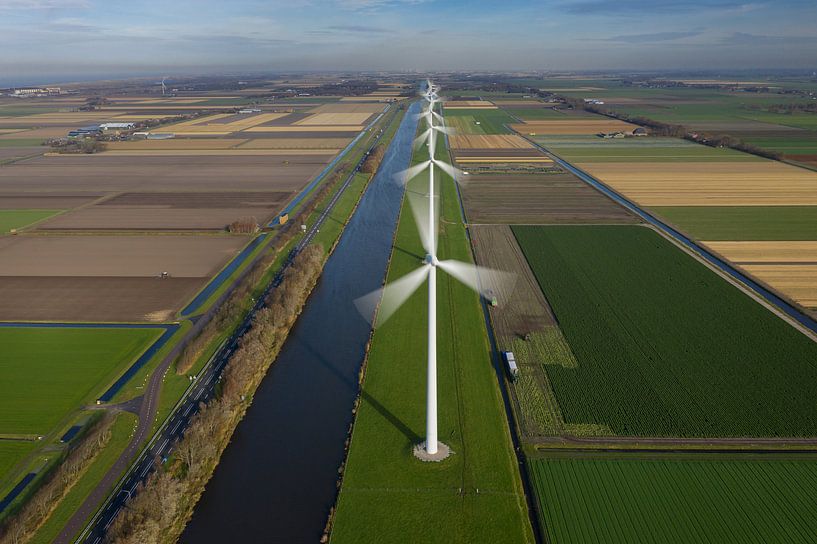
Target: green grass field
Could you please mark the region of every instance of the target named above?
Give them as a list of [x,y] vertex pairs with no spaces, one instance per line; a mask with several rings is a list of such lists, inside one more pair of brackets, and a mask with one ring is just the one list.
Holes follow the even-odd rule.
[[540,510],[542,524],[551,542],[571,544],[588,543],[647,543],[684,544],[693,542],[728,543],[812,543],[817,533],[817,508],[813,499],[814,490],[817,486],[817,461],[793,461],[586,459],[544,459],[529,461]]
[[566,424],[608,426],[618,435],[655,436],[817,436],[817,414],[814,409],[813,383],[817,383],[817,344],[648,228],[640,226],[578,226],[536,227],[518,226],[514,232],[578,362],[577,369],[547,364],[546,370]]
[[650,210],[698,240],[814,240],[817,236],[817,206],[747,206],[743,207],[702,206],[698,207],[654,207]]
[[104,386],[113,379],[163,332],[158,329],[0,327],[0,375],[4,376],[0,384],[0,433],[18,433],[47,434],[70,412],[84,403],[93,402]]
[[564,136],[538,136],[533,139],[539,144],[567,160],[575,162],[707,162],[764,161],[760,157],[726,148],[714,148],[677,138],[665,137],[647,137],[616,139],[605,139],[592,135],[566,135]]
[[[455,453],[441,464],[427,464],[413,458],[412,447],[423,439],[425,425],[426,349],[426,292],[422,287],[387,323],[378,326],[371,345],[366,376],[332,534],[332,543],[363,542],[498,542],[519,543],[534,541],[496,378],[490,359],[486,330],[477,295],[454,280],[438,274],[438,346],[439,436]],[[453,181],[445,178],[442,194],[443,220],[439,251],[441,257],[472,261],[461,221]],[[404,207],[397,234],[388,277],[392,281],[417,267],[423,252],[411,213]],[[410,183],[423,184],[423,175]]]
[[43,220],[60,212],[60,210],[24,209],[18,209],[16,210],[0,210],[0,234],[4,234],[9,232],[13,229],[19,229]]
[[[14,440],[0,440],[0,489],[2,489],[6,476],[12,468],[34,450],[37,443],[32,441]],[[9,482],[13,486],[17,482]],[[0,493],[0,498],[2,498],[2,493]]]
[[445,114],[446,118],[446,123],[454,128],[458,134],[506,134],[511,132],[503,125],[516,123],[516,120],[501,109],[456,109],[454,110],[446,110]]

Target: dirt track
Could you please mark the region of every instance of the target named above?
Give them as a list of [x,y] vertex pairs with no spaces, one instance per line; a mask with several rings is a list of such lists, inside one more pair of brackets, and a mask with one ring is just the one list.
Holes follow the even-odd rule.
[[511,293],[498,293],[498,308],[491,308],[491,316],[497,337],[505,340],[539,330],[555,323],[554,317],[544,296],[523,255],[509,226],[505,225],[483,225],[469,227],[472,237],[478,262],[480,265],[516,274],[516,280]]

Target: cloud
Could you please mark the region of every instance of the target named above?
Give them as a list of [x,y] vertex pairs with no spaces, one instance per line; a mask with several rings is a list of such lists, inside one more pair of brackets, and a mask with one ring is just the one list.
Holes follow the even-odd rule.
[[785,46],[790,45],[794,46],[811,45],[817,45],[817,36],[785,36],[763,35],[752,34],[740,32],[736,32],[724,38],[719,42],[724,45],[755,46]]
[[59,9],[82,9],[90,7],[89,0],[0,0],[0,10],[36,10]]
[[402,5],[412,5],[421,4],[432,0],[335,0],[335,3],[341,8],[349,10],[369,10],[386,7],[394,7]]
[[633,15],[687,12],[689,11],[734,10],[744,11],[748,8],[755,8],[760,5],[751,3],[741,0],[594,0],[580,0],[562,3],[561,7],[568,12],[576,14]]
[[700,29],[693,31],[667,32],[627,35],[621,35],[600,39],[600,41],[627,43],[653,43],[671,41],[689,37],[697,36],[703,33]]
[[360,25],[334,25],[326,27],[326,29],[332,31],[346,32],[363,33],[367,33],[382,34],[390,32],[389,30],[385,28]]

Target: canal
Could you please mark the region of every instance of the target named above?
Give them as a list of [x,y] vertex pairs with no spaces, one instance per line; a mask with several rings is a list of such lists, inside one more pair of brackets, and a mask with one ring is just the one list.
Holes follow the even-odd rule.
[[337,470],[344,458],[344,444],[358,387],[358,376],[371,326],[355,309],[353,300],[381,286],[384,279],[403,192],[393,175],[409,166],[420,103],[414,103],[400,125],[380,167],[324,270],[323,275],[275,362],[261,384],[251,406],[233,436],[180,541],[192,543],[255,542],[316,543],[320,538],[336,495]]

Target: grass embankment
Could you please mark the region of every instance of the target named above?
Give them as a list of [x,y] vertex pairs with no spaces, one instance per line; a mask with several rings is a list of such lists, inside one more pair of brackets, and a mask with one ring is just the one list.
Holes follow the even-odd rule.
[[563,459],[536,459],[529,462],[539,501],[542,523],[551,542],[570,543],[613,543],[658,542],[670,544],[696,542],[741,543],[765,543],[770,542],[811,543],[817,533],[817,509],[813,500],[813,491],[817,486],[817,463],[810,461],[671,460],[615,459]]
[[817,419],[813,407],[813,385],[817,380],[817,344],[725,280],[645,226],[581,226],[521,227],[512,228],[579,364],[575,369],[552,364],[544,366],[566,423],[606,425],[617,435],[694,437],[817,436]]
[[58,213],[63,210],[35,209],[17,209],[13,210],[0,210],[0,234],[4,234],[14,230],[18,230],[48,218]]
[[[533,538],[501,398],[492,364],[485,326],[477,294],[444,274],[438,273],[438,336],[439,436],[455,453],[440,464],[426,464],[414,458],[411,448],[423,439],[425,424],[427,290],[422,287],[387,323],[377,326],[372,343],[331,538],[333,543],[358,542],[531,542]],[[470,249],[460,217],[458,201],[452,179],[442,177],[442,213],[439,256],[471,262]],[[388,276],[390,282],[418,267],[423,252],[411,212],[403,204]],[[421,175],[409,184],[409,190],[422,191],[428,179]]]
[[77,481],[30,541],[30,544],[46,544],[53,541],[73,514],[113,464],[121,453],[127,446],[137,421],[137,415],[124,412],[116,415],[116,420],[110,430],[111,436],[106,446],[100,450],[96,457],[81,477]]
[[743,207],[702,206],[698,207],[652,207],[651,211],[670,222],[696,239],[713,241],[752,240],[813,240],[817,235],[817,206],[749,206]]

